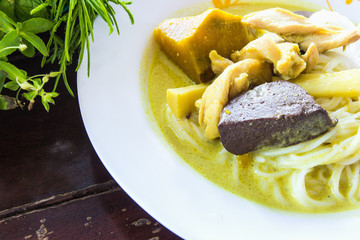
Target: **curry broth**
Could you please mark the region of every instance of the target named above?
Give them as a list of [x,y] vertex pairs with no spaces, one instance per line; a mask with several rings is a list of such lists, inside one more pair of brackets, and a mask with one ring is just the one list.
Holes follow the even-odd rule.
[[[278,209],[295,211],[300,212],[330,212],[353,208],[351,204],[331,206],[331,208],[323,208],[319,210],[309,209],[298,203],[292,196],[291,186],[288,178],[282,178],[278,179],[280,188],[278,191],[282,194],[286,201],[280,201],[274,192],[272,184],[265,181],[254,173],[252,161],[246,157],[238,158],[234,161],[230,161],[231,155],[223,151],[227,159],[219,160],[219,152],[223,148],[219,140],[213,141],[205,141],[201,139],[195,134],[191,137],[196,142],[195,146],[189,142],[180,140],[171,128],[166,122],[166,90],[169,88],[176,88],[194,84],[174,63],[169,60],[156,44],[152,43],[151,47],[145,55],[142,71],[144,86],[146,108],[150,110],[150,118],[156,121],[155,127],[170,146],[180,155],[182,159],[202,175],[219,186],[235,194],[264,205]],[[305,8],[301,2],[294,1],[291,5],[277,1],[271,3],[259,2],[245,3],[224,9],[224,10],[234,14],[244,15],[251,12],[273,7],[280,7],[288,9],[292,11],[303,10],[310,10],[309,8]],[[183,15],[197,14],[207,9],[203,5],[199,5],[198,9],[185,10],[180,13]],[[310,6],[314,10],[318,7]]]

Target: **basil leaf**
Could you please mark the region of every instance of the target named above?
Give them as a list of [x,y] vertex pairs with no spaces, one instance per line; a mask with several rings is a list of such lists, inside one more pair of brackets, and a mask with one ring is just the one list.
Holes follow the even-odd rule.
[[31,32],[19,32],[19,35],[25,39],[29,42],[38,50],[45,56],[49,56],[48,51],[46,46],[42,39],[33,33]]
[[28,80],[32,82],[35,89],[41,89],[41,86],[42,82],[40,78],[35,78],[30,80]]
[[7,74],[3,71],[0,70],[0,94],[2,90],[4,85]]
[[54,100],[52,99],[57,97],[60,95],[56,92],[45,92],[44,89],[42,89],[39,94],[41,96],[41,100],[43,105],[47,112],[48,110],[49,112],[50,107],[49,103],[54,104],[55,104]]
[[19,106],[18,105],[16,99],[17,98],[1,95],[0,96],[0,110],[10,110],[15,108]]
[[48,30],[52,29],[52,28],[54,24],[52,21],[47,20],[43,18],[34,18],[27,20],[22,23],[22,30],[26,32],[31,32],[35,34],[36,34],[48,31]]
[[8,82],[3,86],[6,88],[12,91],[16,91],[21,87],[17,84],[18,83],[14,81],[10,81]]
[[38,12],[46,8],[50,5],[51,5],[53,0],[46,0],[46,1],[39,5],[35,8],[30,11],[30,14],[33,15]]
[[36,97],[37,93],[36,91],[29,91],[31,92],[23,93],[22,96],[29,101],[32,99]]
[[[19,46],[20,42],[20,39],[16,31],[14,30],[9,32],[1,39],[0,44],[0,58],[4,57],[8,55],[17,50],[17,48],[12,48],[10,47],[15,47]],[[9,46],[10,48],[8,48]],[[7,48],[9,49],[6,49]]]
[[[9,63],[4,61],[0,61],[0,70],[2,70],[8,74],[8,78],[16,83],[16,81],[19,81],[20,83],[26,81],[26,74],[22,71],[13,65]],[[5,83],[4,88],[6,85]]]
[[48,19],[50,15],[48,9],[44,9],[38,12],[33,15],[30,14],[30,11],[38,6],[44,2],[41,0],[16,0],[15,2],[15,6],[14,11],[15,9],[15,15],[16,19],[18,22],[22,22],[35,17],[40,17]]
[[0,97],[0,110],[7,110],[7,106],[8,104],[6,100],[1,96]]
[[4,0],[3,0],[1,1],[0,2],[0,11],[2,11],[10,18],[15,21],[14,3],[14,1]]
[[14,26],[16,26],[15,22],[4,13],[5,12],[0,11],[0,31],[7,33],[8,32],[14,30]]
[[23,43],[28,47],[24,50],[20,52],[27,57],[33,57],[35,54],[35,50],[34,46],[25,39],[22,39]]

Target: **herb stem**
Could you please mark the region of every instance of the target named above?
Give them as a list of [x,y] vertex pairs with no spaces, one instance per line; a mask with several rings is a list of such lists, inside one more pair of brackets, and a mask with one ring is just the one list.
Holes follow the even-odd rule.
[[[22,4],[28,4],[33,7],[26,7],[30,19],[18,21],[9,17],[0,9],[0,70],[6,74],[3,81],[0,81],[0,93],[2,88],[6,88],[12,91],[16,92],[16,101],[21,107],[19,99],[20,96],[29,101],[28,109],[31,109],[37,96],[41,97],[41,100],[46,110],[49,111],[49,103],[54,103],[53,99],[59,95],[56,91],[61,78],[70,95],[74,96],[66,74],[67,68],[73,61],[78,60],[75,72],[81,66],[84,55],[87,54],[87,74],[90,75],[90,41],[95,41],[94,32],[94,22],[97,15],[109,26],[109,35],[116,29],[116,33],[120,33],[114,10],[110,4],[120,5],[125,11],[129,17],[131,23],[134,24],[134,18],[127,6],[133,2],[114,0],[42,0],[38,2],[31,0],[24,0]],[[26,72],[9,63],[7,56],[17,49],[20,50],[26,57],[33,57],[38,50],[43,56],[41,63],[42,66],[49,62],[59,64],[59,71],[48,75],[39,74],[29,77]],[[54,77],[52,92],[45,92],[44,88],[48,83],[49,77]],[[36,34],[45,32],[49,32],[49,37],[46,43]],[[36,17],[34,16],[43,13],[42,17]],[[63,27],[65,31],[57,31]],[[5,109],[1,107],[1,101],[0,100],[0,109]],[[42,79],[38,78],[44,76]]]

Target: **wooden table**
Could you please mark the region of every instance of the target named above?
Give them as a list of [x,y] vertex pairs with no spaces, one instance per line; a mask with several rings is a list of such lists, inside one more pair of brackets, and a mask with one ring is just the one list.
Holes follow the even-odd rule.
[[[61,82],[59,89],[60,95],[55,101],[57,105],[51,106],[49,114],[44,110],[39,98],[32,111],[18,109],[9,111],[0,111],[1,126],[0,135],[0,240],[31,239],[48,240],[55,239],[136,239],[181,239],[163,226],[150,216],[127,195],[108,173],[97,156],[88,138],[82,122],[77,99],[69,95]],[[48,66],[43,69],[38,68],[41,57],[30,60],[21,58],[13,60],[17,66],[27,70],[31,74],[49,72],[55,66]],[[72,65],[68,72],[68,76],[72,89],[76,91],[76,74]]]

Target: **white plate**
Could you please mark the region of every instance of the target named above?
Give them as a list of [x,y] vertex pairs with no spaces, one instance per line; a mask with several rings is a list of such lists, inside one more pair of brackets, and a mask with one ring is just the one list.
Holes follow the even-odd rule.
[[[78,92],[81,111],[84,123],[90,139],[97,153],[112,176],[133,199],[150,214],[173,232],[186,239],[290,239],[342,239],[347,236],[359,236],[360,214],[359,210],[334,214],[312,215],[283,212],[267,208],[234,195],[218,187],[204,178],[176,156],[158,137],[147,118],[142,102],[142,95],[139,79],[139,69],[144,50],[151,36],[153,28],[160,22],[175,11],[190,6],[199,1],[191,0],[136,0],[130,7],[135,16],[136,24],[131,26],[127,17],[120,7],[116,9],[118,13],[117,17],[121,33],[120,36],[108,34],[108,26],[98,19],[95,22],[95,43],[91,45],[91,73],[88,79],[86,71],[86,62],[84,62],[78,73]],[[360,2],[354,0],[351,5],[346,5],[344,0],[329,0],[335,9],[360,22],[360,14],[354,14],[360,10]],[[311,1],[326,6],[326,0]]]

